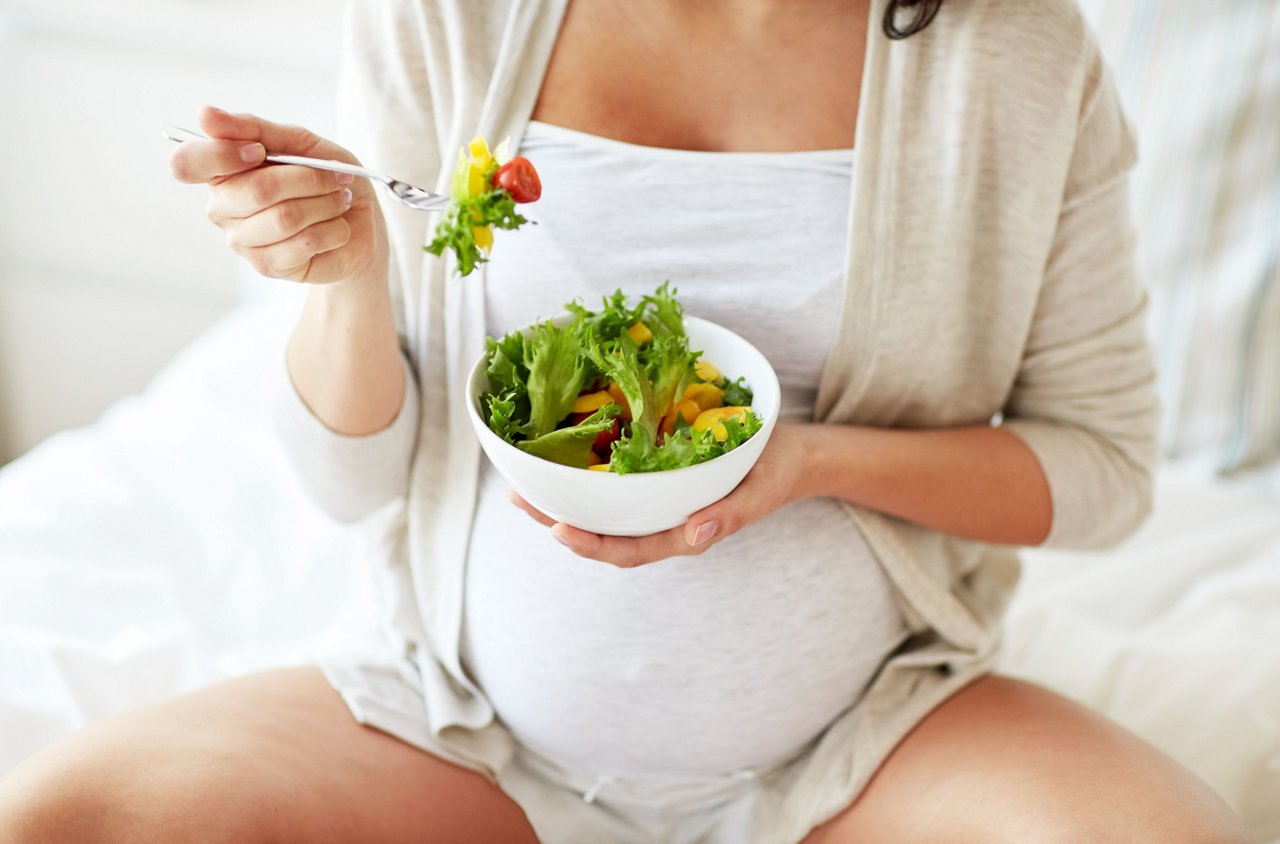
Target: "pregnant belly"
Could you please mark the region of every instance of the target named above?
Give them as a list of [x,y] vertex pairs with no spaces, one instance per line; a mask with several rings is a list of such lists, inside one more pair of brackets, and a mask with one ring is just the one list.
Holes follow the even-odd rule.
[[577,557],[506,500],[502,479],[485,471],[468,564],[463,644],[464,662],[515,737],[557,762],[584,770],[637,775],[710,775],[771,764],[795,754],[859,697],[871,676],[907,633],[882,572],[854,524],[832,499],[800,501],[720,542],[700,556],[670,559],[627,571]]

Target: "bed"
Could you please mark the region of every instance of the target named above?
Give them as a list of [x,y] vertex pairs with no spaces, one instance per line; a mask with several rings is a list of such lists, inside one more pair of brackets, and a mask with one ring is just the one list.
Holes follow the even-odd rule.
[[[0,472],[0,771],[58,737],[95,719],[248,671],[306,662],[320,652],[358,646],[375,626],[378,595],[363,538],[372,527],[334,524],[305,500],[264,422],[263,360],[279,353],[298,306],[294,297],[246,306],[226,319],[170,363],[143,394],[120,402],[92,427],[61,433]],[[1123,546],[1104,553],[1028,552],[1024,578],[1009,615],[1004,671],[1045,684],[1108,714],[1175,756],[1211,783],[1265,840],[1280,841],[1280,560],[1280,472],[1262,473],[1232,482],[1206,481],[1170,468],[1160,477],[1155,516]]]

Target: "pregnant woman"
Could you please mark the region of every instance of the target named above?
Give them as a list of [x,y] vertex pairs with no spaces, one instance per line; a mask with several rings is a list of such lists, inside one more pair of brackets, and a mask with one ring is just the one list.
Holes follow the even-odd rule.
[[[276,366],[280,436],[307,488],[335,517],[355,521],[385,506],[386,647],[365,656],[246,677],[94,725],[29,759],[0,784],[0,839],[22,841],[626,842],[1245,841],[1240,823],[1201,781],[1137,737],[1047,690],[995,675],[1001,612],[1017,577],[1016,545],[1103,547],[1129,534],[1149,511],[1157,411],[1125,190],[1135,148],[1098,50],[1071,0],[1026,4],[976,0],[492,0],[356,0],[350,10],[341,92],[344,142],[374,167],[417,184],[443,186],[458,149],[477,133],[511,140],[541,170],[545,197],[527,212],[539,225],[500,235],[491,262],[465,281],[423,250],[435,218],[383,203],[365,182],[292,166],[260,166],[267,151],[356,161],[353,153],[302,129],[205,108],[198,121],[213,141],[185,143],[172,154],[177,178],[211,186],[209,213],[233,249],[264,274],[310,285],[300,323]],[[760,462],[734,492],[670,532],[639,538],[600,537],[554,522],[513,496],[481,457],[457,397],[484,340],[615,289],[646,292],[670,277],[688,311],[743,333],[774,362],[784,389],[780,423]]]

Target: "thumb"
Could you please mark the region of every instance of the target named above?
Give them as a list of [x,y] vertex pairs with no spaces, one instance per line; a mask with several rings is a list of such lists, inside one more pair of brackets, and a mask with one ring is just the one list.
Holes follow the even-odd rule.
[[691,515],[685,525],[685,539],[692,546],[700,545],[708,541],[725,537],[756,521],[768,516],[784,503],[785,499],[779,498],[777,485],[768,473],[762,472],[759,462],[727,496]]
[[199,109],[197,119],[202,130],[212,138],[228,140],[256,141],[262,144],[269,153],[297,155],[342,161],[355,164],[360,163],[348,151],[302,127],[277,123],[249,114],[233,114],[206,104]]
[[734,532],[752,519],[748,515],[751,508],[751,495],[744,482],[725,497],[690,516],[684,527],[684,539],[691,546],[699,546],[712,540],[722,538]]

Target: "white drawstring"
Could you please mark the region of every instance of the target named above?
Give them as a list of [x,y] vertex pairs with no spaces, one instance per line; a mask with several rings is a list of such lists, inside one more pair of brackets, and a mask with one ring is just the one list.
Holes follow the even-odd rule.
[[594,802],[601,790],[606,784],[615,780],[614,776],[606,774],[599,774],[595,782],[583,795],[584,802],[589,804]]

